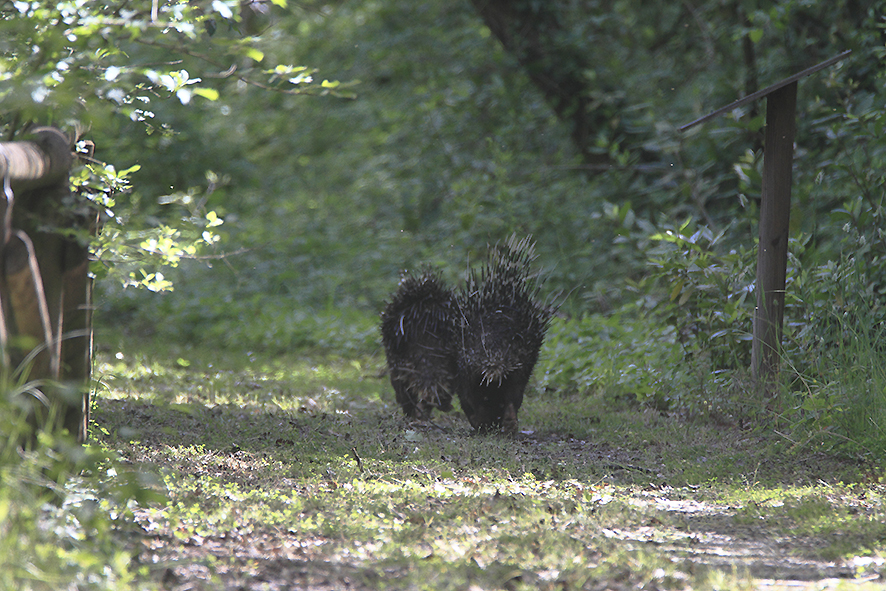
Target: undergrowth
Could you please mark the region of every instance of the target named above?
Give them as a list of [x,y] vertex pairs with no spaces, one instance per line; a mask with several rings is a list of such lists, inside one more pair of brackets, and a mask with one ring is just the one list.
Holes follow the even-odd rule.
[[[93,444],[80,445],[66,432],[34,431],[28,418],[29,403],[37,399],[42,385],[34,383],[11,387],[7,381],[0,397],[0,547],[0,588],[27,591],[68,589],[89,590],[130,590],[147,588],[143,573],[121,541],[133,533],[131,521],[132,509],[140,504],[163,501],[163,495],[153,488],[150,474],[140,474],[120,466],[114,453]],[[51,410],[46,422],[53,423]]]

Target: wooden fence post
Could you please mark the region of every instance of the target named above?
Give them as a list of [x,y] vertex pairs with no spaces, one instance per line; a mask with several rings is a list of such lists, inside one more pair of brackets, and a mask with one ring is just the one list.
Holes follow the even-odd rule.
[[[88,246],[82,236],[96,230],[95,217],[88,206],[78,212],[71,202],[69,171],[73,160],[69,139],[56,128],[37,128],[28,142],[0,142],[0,178],[4,179],[4,198],[0,198],[0,337],[3,362],[9,373],[27,363],[31,364],[27,379],[35,384],[48,400],[49,408],[35,407],[34,419],[40,428],[64,427],[81,442],[85,440],[89,408],[89,383],[92,353],[91,314],[91,282],[88,275]],[[59,229],[82,230],[80,239],[60,233]],[[56,425],[44,425],[48,417],[54,417]]]
[[763,167],[756,283],[756,305],[753,332],[752,357],[752,376],[762,385],[777,373],[784,314],[789,225],[790,220],[793,149],[796,126],[796,109],[797,81],[767,94],[764,162]]
[[679,128],[683,131],[762,98],[767,98],[766,121],[756,283],[756,305],[754,318],[751,373],[761,388],[770,393],[773,379],[777,375],[782,333],[785,299],[788,238],[791,193],[794,137],[796,129],[796,101],[798,81],[846,58],[851,54],[851,49],[705,115]]

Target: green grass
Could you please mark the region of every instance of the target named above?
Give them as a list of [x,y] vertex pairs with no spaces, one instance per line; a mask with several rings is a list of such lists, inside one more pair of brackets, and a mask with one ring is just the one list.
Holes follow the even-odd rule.
[[886,489],[881,468],[795,444],[777,434],[647,409],[629,397],[530,390],[521,412],[517,438],[474,434],[460,412],[435,415],[433,423],[408,423],[394,402],[381,353],[340,357],[318,350],[280,356],[192,347],[100,331],[91,445],[85,455],[49,439],[23,459],[9,443],[3,447],[0,495],[0,582],[8,589],[271,589],[275,588],[532,589],[660,588],[754,589],[764,578],[806,583],[844,577],[853,588],[886,571]]
[[517,438],[475,435],[459,412],[435,415],[433,424],[408,423],[395,405],[380,353],[351,359],[307,352],[275,357],[181,346],[102,334],[93,437],[140,471],[159,474],[158,489],[168,496],[168,504],[133,506],[130,528],[120,535],[124,549],[143,566],[140,582],[176,582],[196,589],[269,588],[282,581],[304,588],[349,584],[357,588],[457,589],[586,588],[754,588],[756,578],[816,579],[880,573],[886,537],[886,488],[879,481],[881,470],[792,445],[783,438],[701,420],[692,421],[599,396],[530,392],[520,413],[521,433]]

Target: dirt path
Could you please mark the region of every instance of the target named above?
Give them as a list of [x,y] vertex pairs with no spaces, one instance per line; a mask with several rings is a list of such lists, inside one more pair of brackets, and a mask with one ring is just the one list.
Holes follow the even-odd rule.
[[631,502],[668,516],[658,521],[673,523],[677,525],[658,524],[631,529],[609,529],[606,536],[622,541],[629,547],[652,546],[658,552],[671,555],[673,560],[684,562],[684,568],[715,568],[728,573],[737,571],[768,587],[804,588],[806,583],[817,589],[834,581],[853,579],[857,581],[879,580],[879,574],[856,579],[856,574],[868,567],[883,565],[868,559],[859,559],[855,564],[804,557],[814,553],[817,541],[789,535],[774,535],[762,525],[739,525],[735,523],[736,509],[693,500],[671,500],[666,493],[648,491],[633,496]]
[[[377,411],[325,413],[301,408],[286,413],[258,411],[236,405],[179,407],[107,400],[98,414],[110,433],[137,423],[143,432],[138,442],[116,442],[128,461],[174,476],[174,508],[138,511],[134,553],[166,590],[411,589],[426,576],[457,577],[456,585],[427,584],[433,589],[687,589],[722,578],[721,589],[777,589],[882,588],[884,524],[886,484],[826,485],[815,474],[839,474],[837,460],[813,453],[787,460],[758,452],[762,445],[744,432],[719,430],[696,440],[674,442],[676,436],[692,429],[681,423],[660,426],[662,419],[627,413],[629,423],[599,427],[620,430],[609,442],[593,437],[592,427],[580,438],[567,433],[523,431],[516,440],[472,435],[459,415],[447,415],[433,425],[405,425],[399,416]],[[740,484],[693,486],[680,470],[724,458],[729,449],[729,476]],[[789,464],[791,471],[769,488],[757,486],[757,472],[771,475]],[[411,545],[402,554],[373,539],[372,527],[389,540]],[[642,434],[641,445],[631,440],[630,429]],[[639,576],[633,574],[636,559],[641,561]],[[825,557],[859,555],[842,561]]]
[[[746,507],[725,505],[704,500],[695,493],[698,487],[673,488],[666,485],[646,486],[629,494],[626,501],[648,513],[648,525],[624,528],[607,528],[604,535],[632,550],[644,550],[666,555],[683,570],[695,572],[701,569],[714,569],[748,578],[754,585],[771,589],[825,589],[849,583],[881,588],[886,558],[859,556],[847,561],[816,558],[827,541],[819,537],[775,533],[765,519],[767,510],[784,506],[781,501],[763,503],[749,513],[760,513],[756,522],[747,516]],[[656,474],[656,465],[648,462],[648,455],[637,450],[599,448],[585,441],[556,435],[540,435],[526,431],[519,440],[525,446],[540,453],[550,453],[549,447],[552,443],[573,460],[583,457],[616,473],[632,472],[647,475]],[[829,458],[820,457],[821,467],[826,471]],[[549,446],[544,452],[538,448],[543,445]]]
[[[804,558],[808,551],[814,551],[815,541],[791,536],[773,536],[763,526],[734,524],[735,509],[687,499],[672,500],[665,491],[641,491],[630,496],[630,503],[648,511],[650,525],[632,528],[606,528],[601,534],[630,551],[637,550],[668,556],[678,569],[661,588],[682,588],[679,573],[684,573],[687,585],[706,570],[713,569],[741,578],[743,588],[801,590],[843,588],[882,588],[882,578],[874,571],[883,569],[883,559],[858,558],[848,563]],[[170,565],[161,576],[166,589],[213,589],[212,577],[226,589],[249,590],[308,589],[313,590],[398,588],[397,582],[409,567],[382,567],[359,561],[351,563],[332,560],[323,548],[330,541],[321,538],[308,540],[280,531],[245,531],[234,535],[212,536],[181,540],[153,537],[147,544],[141,560]],[[540,588],[571,588],[536,579],[524,581]],[[604,588],[625,589],[633,587],[613,582]],[[213,567],[207,567],[208,556]]]

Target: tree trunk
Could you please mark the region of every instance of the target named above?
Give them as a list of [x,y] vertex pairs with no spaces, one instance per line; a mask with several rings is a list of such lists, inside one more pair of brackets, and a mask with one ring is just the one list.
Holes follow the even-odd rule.
[[471,0],[486,25],[507,51],[514,56],[561,121],[571,126],[571,137],[586,163],[597,165],[609,162],[608,154],[595,153],[591,150],[595,134],[607,125],[608,119],[605,113],[597,113],[591,107],[591,85],[584,72],[590,68],[589,57],[581,55],[565,42],[566,35],[557,9],[552,3],[523,0]]

